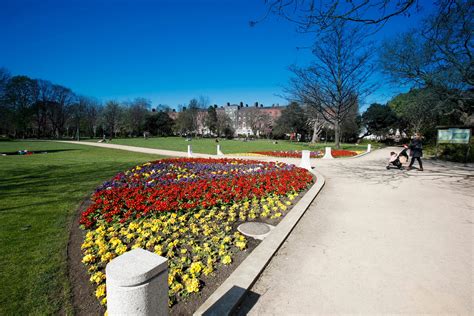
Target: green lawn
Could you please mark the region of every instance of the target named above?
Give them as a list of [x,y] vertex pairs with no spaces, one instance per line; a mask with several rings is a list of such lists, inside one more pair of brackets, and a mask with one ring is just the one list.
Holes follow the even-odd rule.
[[70,293],[67,277],[66,256],[66,247],[68,239],[68,228],[73,214],[84,197],[91,193],[100,183],[117,173],[142,162],[158,158],[157,156],[77,145],[48,142],[0,142],[0,152],[11,152],[23,149],[49,151],[47,154],[36,154],[29,156],[0,156],[0,315],[22,315],[29,314],[40,315],[71,312]]
[[[187,151],[187,145],[192,145],[192,149],[194,153],[216,154],[216,143],[214,139],[206,138],[194,138],[190,141],[186,141],[183,137],[157,137],[155,138],[150,138],[146,140],[142,138],[131,138],[113,139],[111,143],[116,144],[169,150],[180,151]],[[247,152],[264,151],[299,150],[307,149],[312,150],[323,148],[327,146],[334,147],[334,143],[321,143],[314,145],[307,143],[302,143],[279,140],[274,145],[273,140],[255,140],[246,142],[239,140],[232,140],[220,139],[219,143],[224,154],[247,153]],[[366,150],[367,145],[342,144],[342,149],[357,150]],[[89,140],[95,142],[98,140]]]

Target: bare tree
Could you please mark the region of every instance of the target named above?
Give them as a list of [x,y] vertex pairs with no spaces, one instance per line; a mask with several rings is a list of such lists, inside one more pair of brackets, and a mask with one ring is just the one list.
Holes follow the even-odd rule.
[[306,106],[305,108],[308,119],[307,124],[308,124],[308,128],[313,131],[312,132],[311,143],[315,143],[320,141],[320,136],[327,124],[320,112],[313,106]]
[[197,100],[197,105],[199,109],[207,109],[210,104],[210,98],[208,96],[200,95]]
[[68,88],[58,85],[54,85],[51,87],[52,91],[52,99],[48,107],[48,116],[52,125],[53,132],[56,138],[60,138],[64,130],[68,117],[69,113],[69,109],[75,100],[75,96],[73,92]]
[[[458,112],[465,124],[470,124],[474,121],[473,114],[474,110],[472,105],[474,80],[473,43],[472,36],[473,32],[474,6],[472,0],[461,1],[455,0],[444,0],[438,2],[438,8],[437,12],[424,21],[424,26],[419,30],[413,30],[383,44],[380,57],[380,62],[383,70],[394,82],[422,87],[427,87],[437,94],[440,101],[439,106],[456,102],[457,106],[451,110]],[[452,114],[448,110],[447,115]]]
[[5,98],[6,110],[10,115],[9,119],[11,119],[13,124],[13,134],[16,138],[17,134],[22,137],[27,137],[28,131],[31,127],[31,120],[33,112],[34,95],[33,84],[33,80],[26,76],[14,76],[9,80],[5,90]]
[[218,136],[218,137],[223,135],[224,133],[225,135],[226,130],[232,130],[232,125],[233,125],[232,121],[229,116],[224,112],[226,111],[217,111],[217,117],[216,132]]
[[102,120],[104,128],[103,127],[104,131],[108,131],[109,139],[111,139],[119,133],[121,128],[122,116],[123,111],[119,103],[115,101],[108,101],[105,106],[102,112]]
[[1,112],[0,119],[0,131],[1,133],[9,131],[12,124],[12,119],[13,113],[9,107],[7,100],[6,93],[8,84],[10,81],[11,76],[9,72],[6,68],[0,68],[0,114]]
[[[263,20],[270,14],[275,14],[282,17],[287,20],[292,22],[297,26],[299,31],[306,32],[319,30],[327,28],[338,22],[343,21],[351,22],[368,25],[381,26],[394,16],[404,15],[408,15],[419,10],[418,4],[418,0],[361,0],[341,1],[337,0],[333,1],[315,0],[265,0],[268,9],[265,15],[262,19]],[[252,26],[260,21],[253,21],[249,23]]]
[[260,108],[256,107],[246,108],[241,110],[244,114],[244,121],[246,125],[251,129],[254,136],[259,136],[263,133],[267,133],[270,127],[271,123],[271,117]]
[[438,12],[425,20],[424,25],[420,30],[412,30],[400,35],[394,39],[387,40],[382,46],[380,59],[384,72],[397,82],[416,84],[428,86],[442,86],[449,89],[468,89],[474,85],[473,41],[472,40],[474,13],[474,7],[471,1],[449,1],[439,8]]
[[360,28],[350,27],[343,21],[334,24],[324,32],[320,39],[316,41],[313,51],[314,61],[308,68],[291,67],[295,76],[291,79],[289,88],[285,89],[290,99],[314,108],[326,121],[334,126],[336,148],[340,147],[340,124],[360,97],[364,97],[375,89],[376,85],[369,80],[375,69],[371,59],[372,53],[371,47],[365,39],[365,35]]
[[92,98],[85,97],[86,106],[85,110],[86,124],[86,128],[90,137],[94,137],[94,139],[97,135],[97,130],[99,126],[100,122],[100,114],[102,110],[102,106],[100,102]]
[[127,114],[126,119],[126,124],[128,128],[128,132],[131,134],[140,135],[143,131],[148,113],[151,106],[151,102],[143,98],[137,98],[132,102],[128,104]]

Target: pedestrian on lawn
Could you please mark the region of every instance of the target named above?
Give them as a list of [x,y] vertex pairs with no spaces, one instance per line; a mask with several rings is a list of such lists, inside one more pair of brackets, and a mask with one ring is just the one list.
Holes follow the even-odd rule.
[[422,163],[421,158],[423,155],[422,151],[423,149],[421,137],[419,133],[416,133],[409,146],[410,150],[411,161],[408,170],[413,169],[413,165],[415,161],[415,158],[418,162],[419,166],[419,171],[423,171],[423,167]]

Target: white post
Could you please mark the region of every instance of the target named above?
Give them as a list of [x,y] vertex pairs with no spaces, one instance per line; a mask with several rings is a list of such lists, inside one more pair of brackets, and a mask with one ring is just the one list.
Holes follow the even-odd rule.
[[371,152],[371,144],[368,144],[367,148],[367,152]]
[[308,150],[303,150],[302,153],[302,157],[300,165],[300,167],[309,170],[311,170],[310,157],[310,151]]
[[192,157],[192,150],[191,145],[188,145],[188,157]]
[[324,159],[334,159],[334,158],[331,153],[331,147],[325,147],[325,155],[321,158]]
[[219,143],[217,146],[217,155],[220,156],[224,156],[224,155],[220,148],[220,147]]
[[117,315],[155,315],[168,316],[168,264],[167,259],[145,250],[138,248],[122,254],[111,261],[106,267],[106,280],[107,306],[108,314],[112,316]]

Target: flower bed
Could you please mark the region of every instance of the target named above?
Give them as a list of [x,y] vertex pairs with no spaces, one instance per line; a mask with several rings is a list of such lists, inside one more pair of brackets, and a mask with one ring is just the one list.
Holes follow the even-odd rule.
[[332,149],[331,153],[333,157],[337,158],[342,157],[349,157],[356,156],[358,153],[356,151],[344,150]]
[[127,251],[139,247],[169,258],[169,296],[171,305],[202,289],[205,278],[211,278],[219,267],[231,264],[236,253],[246,249],[248,240],[235,229],[240,222],[258,219],[277,219],[283,216],[298,194],[313,182],[312,175],[305,170],[292,165],[232,159],[182,159],[161,160],[144,164],[118,175],[98,188],[92,197],[93,203],[82,215],[80,220],[82,227],[88,230],[82,247],[84,256],[82,260],[86,265],[90,274],[90,281],[96,285],[96,296],[105,306],[105,266],[113,258]]
[[[252,152],[251,154],[266,156],[280,157],[287,158],[301,158],[302,152],[294,150],[292,151],[268,151]],[[342,157],[351,157],[359,154],[355,151],[343,150],[332,149],[331,152],[333,157],[337,158]],[[324,151],[310,151],[310,158],[320,158],[324,156]]]

